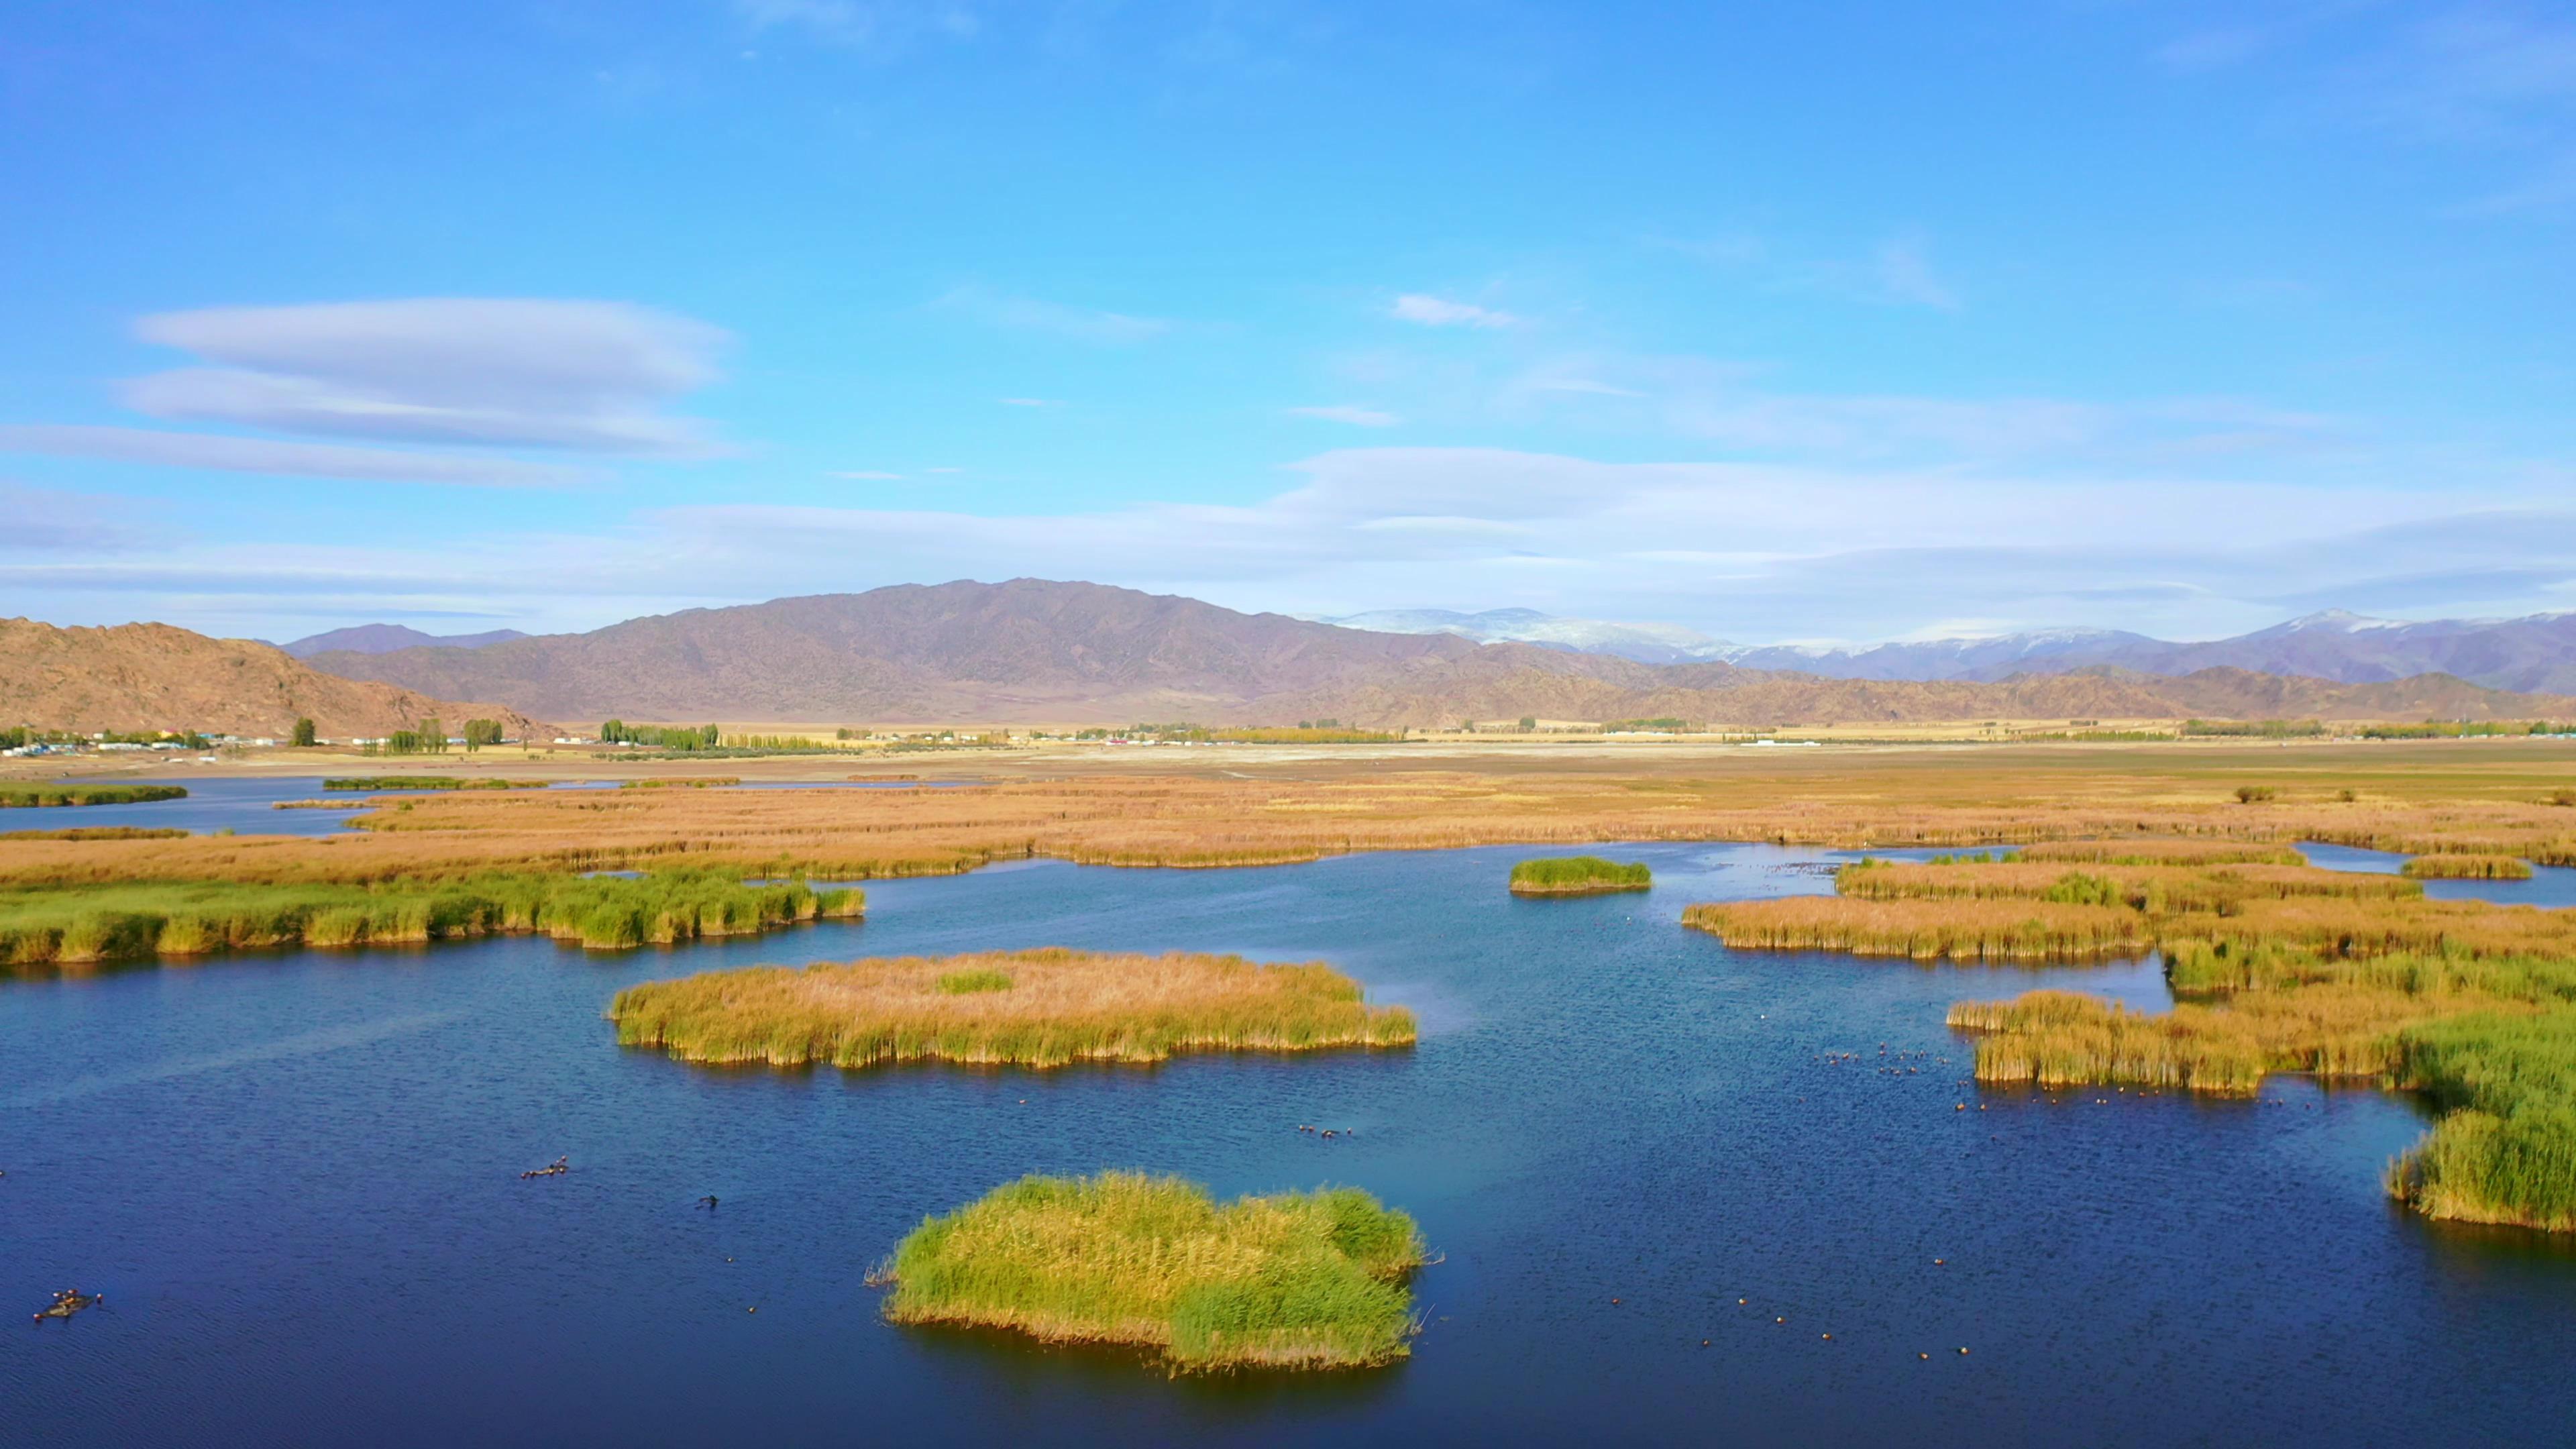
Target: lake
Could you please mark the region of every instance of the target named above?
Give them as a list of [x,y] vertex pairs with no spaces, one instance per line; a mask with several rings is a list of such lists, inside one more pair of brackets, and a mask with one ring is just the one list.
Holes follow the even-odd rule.
[[[2576,1421],[2576,1250],[2537,1235],[2429,1224],[2392,1206],[2379,1174],[2427,1120],[2398,1095],[2276,1078],[2258,1102],[1976,1089],[1946,1005],[2051,984],[2167,1004],[2155,962],[2063,969],[1949,968],[1807,953],[1740,953],[1676,924],[1686,902],[1825,890],[1831,852],[1656,844],[1601,851],[1655,866],[1652,893],[1524,902],[1503,889],[1525,847],[1357,856],[1268,870],[1162,871],[1025,863],[952,878],[871,883],[869,921],[607,956],[522,938],[356,953],[283,953],[0,986],[0,1307],[32,1312],[59,1286],[105,1291],[108,1306],[68,1322],[18,1326],[0,1357],[0,1440],[109,1443],[446,1445],[761,1442],[1388,1443],[2475,1444],[2557,1437]],[[1441,1260],[1416,1280],[1425,1329],[1409,1362],[1375,1372],[1174,1381],[1130,1353],[1036,1348],[1003,1336],[887,1327],[863,1276],[911,1226],[1017,1175],[1115,1166],[1185,1174],[1226,1193],[1352,1182],[1415,1214]],[[723,966],[1042,945],[1328,960],[1423,1018],[1419,1047],[1395,1053],[1183,1059],[1157,1069],[709,1071],[618,1047],[601,1011],[621,985]],[[1330,1143],[1294,1130],[1300,1122],[1358,1130]],[[519,1180],[564,1153],[572,1174]]]

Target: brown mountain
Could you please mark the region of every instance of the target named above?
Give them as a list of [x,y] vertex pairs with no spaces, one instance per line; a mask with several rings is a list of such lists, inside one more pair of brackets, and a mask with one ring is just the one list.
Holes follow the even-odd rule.
[[286,737],[298,717],[311,717],[325,738],[376,737],[435,715],[453,729],[469,718],[497,718],[512,736],[552,730],[505,706],[452,702],[391,684],[358,681],[314,670],[270,645],[244,640],[219,640],[167,625],[143,623],[101,628],[61,628],[24,618],[0,620],[0,723],[87,732],[183,729],[248,736]]
[[2503,694],[2440,675],[2358,686],[2216,668],[2175,679],[2109,669],[1981,683],[1833,679],[1707,663],[1661,666],[1511,643],[1481,645],[1453,636],[1372,633],[1094,584],[1017,580],[902,586],[636,619],[586,634],[532,637],[474,648],[412,648],[382,654],[324,653],[314,667],[448,697],[493,698],[550,718],[830,722],[1280,722],[1323,715],[1362,723],[1423,725],[1532,715],[1563,720],[1671,716],[1730,724],[2002,718],[2514,718],[2576,713],[2576,700]]

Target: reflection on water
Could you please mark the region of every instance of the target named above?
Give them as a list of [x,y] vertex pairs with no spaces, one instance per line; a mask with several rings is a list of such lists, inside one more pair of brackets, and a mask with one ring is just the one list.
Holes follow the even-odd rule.
[[[2423,1129],[2407,1100],[2280,1079],[2256,1102],[1976,1089],[1946,1005],[2053,984],[2162,1005],[2155,965],[2001,970],[1730,950],[1676,924],[1687,901],[1827,889],[1815,852],[1654,844],[1615,850],[1656,868],[1650,894],[1527,902],[1502,888],[1523,848],[1352,857],[1262,871],[1121,871],[1036,863],[960,877],[870,883],[871,919],[607,957],[517,937],[394,953],[282,954],[0,987],[0,1307],[70,1284],[107,1292],[112,1309],[22,1335],[0,1359],[0,1424],[77,1424],[97,1443],[148,1443],[1293,1442],[2495,1443],[2576,1421],[2576,1258],[2526,1235],[2461,1233],[2391,1211],[2378,1172]],[[1021,1173],[1111,1166],[1189,1174],[1224,1194],[1349,1181],[1415,1213],[1444,1259],[1417,1282],[1426,1327],[1413,1361],[1383,1373],[1174,1381],[1130,1355],[884,1326],[863,1277],[909,1227]],[[1425,1016],[1420,1046],[1392,1053],[1188,1058],[1155,1069],[710,1071],[618,1047],[600,1012],[623,984],[757,962],[1041,945],[1327,959]],[[1358,1138],[1317,1141],[1298,1122],[1359,1126]],[[519,1180],[564,1153],[570,1175]]]

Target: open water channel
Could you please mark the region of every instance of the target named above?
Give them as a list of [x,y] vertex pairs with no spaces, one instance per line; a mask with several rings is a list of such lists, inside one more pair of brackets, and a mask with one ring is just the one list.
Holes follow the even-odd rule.
[[[1242,871],[1124,870],[1038,863],[870,887],[870,919],[673,949],[593,956],[534,939],[239,957],[0,986],[0,1304],[32,1312],[59,1286],[106,1292],[105,1308],[0,1339],[0,1441],[55,1444],[1346,1443],[2470,1444],[2568,1442],[2576,1422],[2576,1254],[2537,1235],[2428,1225],[2385,1199],[2379,1174],[2426,1121],[2400,1096],[2277,1078],[2257,1102],[1977,1089],[1945,1006],[2052,984],[2165,1002],[2153,962],[2080,969],[1943,968],[1803,953],[1737,953],[1676,923],[1686,902],[1829,889],[1826,852],[1660,844],[1604,851],[1653,864],[1651,894],[1527,902],[1502,890],[1520,848],[1372,855]],[[914,1224],[1020,1174],[1115,1167],[1188,1174],[1224,1193],[1353,1182],[1414,1213],[1443,1259],[1415,1283],[1426,1325],[1410,1362],[1368,1373],[1171,1380],[1131,1355],[885,1326],[863,1275]],[[1039,945],[1325,959],[1422,1015],[1420,1045],[1388,1054],[1187,1058],[1157,1069],[713,1071],[618,1047],[601,1011],[621,985],[724,966]],[[2555,875],[2497,898],[2561,894]],[[566,1153],[569,1176],[517,1177]],[[1325,1143],[1297,1123],[1358,1129]]]

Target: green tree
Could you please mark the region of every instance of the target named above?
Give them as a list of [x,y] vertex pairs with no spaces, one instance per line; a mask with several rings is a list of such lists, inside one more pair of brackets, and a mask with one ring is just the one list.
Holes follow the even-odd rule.
[[486,745],[499,745],[503,738],[503,728],[498,721],[490,719],[469,719],[464,726],[464,740],[468,751],[476,750]]
[[317,730],[316,723],[311,717],[299,717],[294,723],[291,734],[291,744],[296,747],[311,748],[317,744]]

